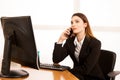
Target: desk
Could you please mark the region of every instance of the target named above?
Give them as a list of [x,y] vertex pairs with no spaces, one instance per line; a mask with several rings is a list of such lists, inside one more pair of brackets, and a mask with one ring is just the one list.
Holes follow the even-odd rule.
[[67,70],[63,71],[61,71],[50,70],[42,69],[38,70],[31,68],[21,68],[24,70],[28,72],[29,74],[30,75],[26,78],[8,78],[10,79],[6,78],[0,78],[0,80],[80,80],[78,79]]

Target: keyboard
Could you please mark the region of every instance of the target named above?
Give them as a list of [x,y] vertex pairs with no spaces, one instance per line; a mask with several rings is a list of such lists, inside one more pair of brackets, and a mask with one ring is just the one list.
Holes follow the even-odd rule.
[[52,64],[44,63],[40,63],[40,68],[47,69],[55,70],[62,71],[70,69],[70,67],[68,66],[60,65]]

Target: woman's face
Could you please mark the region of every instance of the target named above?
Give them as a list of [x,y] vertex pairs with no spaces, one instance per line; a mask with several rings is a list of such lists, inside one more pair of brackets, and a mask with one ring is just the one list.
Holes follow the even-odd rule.
[[73,16],[71,20],[71,27],[73,31],[74,34],[76,34],[80,33],[85,32],[85,29],[87,25],[87,23],[84,23],[82,19],[81,18],[77,16]]

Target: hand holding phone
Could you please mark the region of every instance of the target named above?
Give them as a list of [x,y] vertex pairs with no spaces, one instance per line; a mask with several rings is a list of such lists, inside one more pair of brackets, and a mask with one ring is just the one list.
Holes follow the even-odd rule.
[[[69,29],[67,29],[62,33],[57,42],[57,43],[61,43],[68,38],[72,36],[73,32],[73,30],[68,28]],[[70,34],[67,32],[70,31]]]

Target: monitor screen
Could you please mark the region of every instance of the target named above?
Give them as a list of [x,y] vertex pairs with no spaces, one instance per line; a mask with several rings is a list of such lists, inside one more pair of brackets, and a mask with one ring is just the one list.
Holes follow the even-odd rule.
[[[18,16],[16,17],[1,17],[1,23],[4,35],[5,42],[4,46],[4,50],[2,64],[1,72],[0,76],[5,77],[23,77],[28,76],[28,73],[27,72],[22,70],[22,73],[21,71],[17,73],[18,72],[12,73],[15,72],[10,70],[10,65],[11,61],[16,62],[24,66],[27,66],[32,68],[39,69],[39,58],[37,52],[34,36],[32,25],[31,17],[29,16]],[[13,75],[14,74],[16,75]]]

